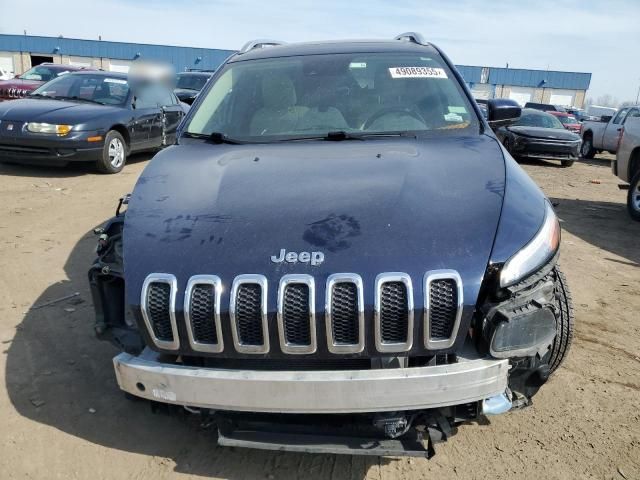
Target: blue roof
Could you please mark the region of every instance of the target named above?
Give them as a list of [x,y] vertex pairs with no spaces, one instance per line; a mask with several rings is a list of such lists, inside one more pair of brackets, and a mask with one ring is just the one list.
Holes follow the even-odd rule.
[[208,70],[213,70],[235,51],[215,49],[127,43],[106,41],[73,39],[65,38],[0,34],[0,51],[21,52],[28,52],[47,55],[64,55],[88,57],[97,57],[126,60],[132,60],[136,59],[168,61],[174,65],[177,71],[193,68]]
[[[230,55],[236,51],[230,50],[171,46],[63,38],[35,36],[0,34],[0,51],[25,52],[49,55],[63,55],[130,60],[138,59],[167,61],[173,64],[178,72],[191,69],[214,70]],[[591,78],[591,73],[567,72],[489,67],[486,83],[497,85],[505,85],[583,90],[588,89]],[[483,67],[460,65],[457,68],[467,83],[481,83]]]

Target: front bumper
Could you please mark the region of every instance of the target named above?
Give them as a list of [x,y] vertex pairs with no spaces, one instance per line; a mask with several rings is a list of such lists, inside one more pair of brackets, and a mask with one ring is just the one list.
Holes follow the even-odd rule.
[[27,133],[18,125],[15,133],[11,135],[6,132],[0,133],[0,160],[14,163],[37,164],[64,164],[68,162],[86,162],[98,160],[103,152],[104,141],[94,142],[88,142],[87,138],[103,134],[96,131],[77,131],[63,137]]
[[581,142],[567,142],[529,138],[525,137],[516,137],[513,153],[520,157],[547,159],[557,159],[578,160]]
[[159,402],[216,410],[269,413],[330,414],[376,412],[429,409],[480,401],[503,394],[507,388],[509,364],[508,360],[462,357],[454,364],[410,368],[339,371],[266,371],[199,368],[161,362],[159,354],[147,348],[138,357],[123,352],[113,359],[117,380],[121,389],[136,396]]

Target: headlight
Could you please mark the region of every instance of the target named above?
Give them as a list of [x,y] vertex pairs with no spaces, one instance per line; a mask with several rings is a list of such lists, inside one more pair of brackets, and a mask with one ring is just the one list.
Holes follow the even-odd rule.
[[27,130],[33,133],[56,134],[60,136],[66,135],[73,129],[72,125],[63,125],[43,123],[31,122],[27,124]]
[[555,254],[559,247],[560,241],[560,227],[558,219],[551,205],[545,201],[546,207],[544,222],[542,226],[538,232],[530,242],[507,261],[503,267],[500,274],[500,286],[505,287],[513,284],[535,271],[546,263]]

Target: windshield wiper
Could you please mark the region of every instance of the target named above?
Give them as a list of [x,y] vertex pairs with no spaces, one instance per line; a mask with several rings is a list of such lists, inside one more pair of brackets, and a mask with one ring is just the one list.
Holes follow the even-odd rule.
[[188,132],[186,132],[182,135],[188,138],[195,138],[208,140],[215,144],[242,144],[245,142],[228,137],[227,135],[220,132],[212,132],[211,134]]
[[106,105],[102,102],[100,102],[96,100],[86,98],[82,98],[77,96],[56,96],[54,97],[50,97],[52,98],[64,100],[68,100],[81,101],[98,104],[101,105]]
[[374,132],[368,133],[364,132],[358,133],[354,133],[341,130],[336,131],[331,131],[321,135],[302,137],[294,137],[277,140],[279,142],[300,141],[317,140],[334,141],[357,140],[364,140],[371,137],[406,137],[417,138],[416,135],[406,132]]

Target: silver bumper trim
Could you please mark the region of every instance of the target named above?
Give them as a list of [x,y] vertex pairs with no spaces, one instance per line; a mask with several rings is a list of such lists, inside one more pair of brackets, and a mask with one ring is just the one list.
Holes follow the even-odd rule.
[[197,368],[159,362],[157,353],[146,349],[139,357],[122,353],[113,359],[118,383],[121,389],[136,396],[161,402],[220,410],[285,413],[346,413],[425,409],[454,405],[483,400],[503,393],[507,389],[508,360],[483,359],[463,360],[455,364],[413,368],[340,371],[264,371]]

